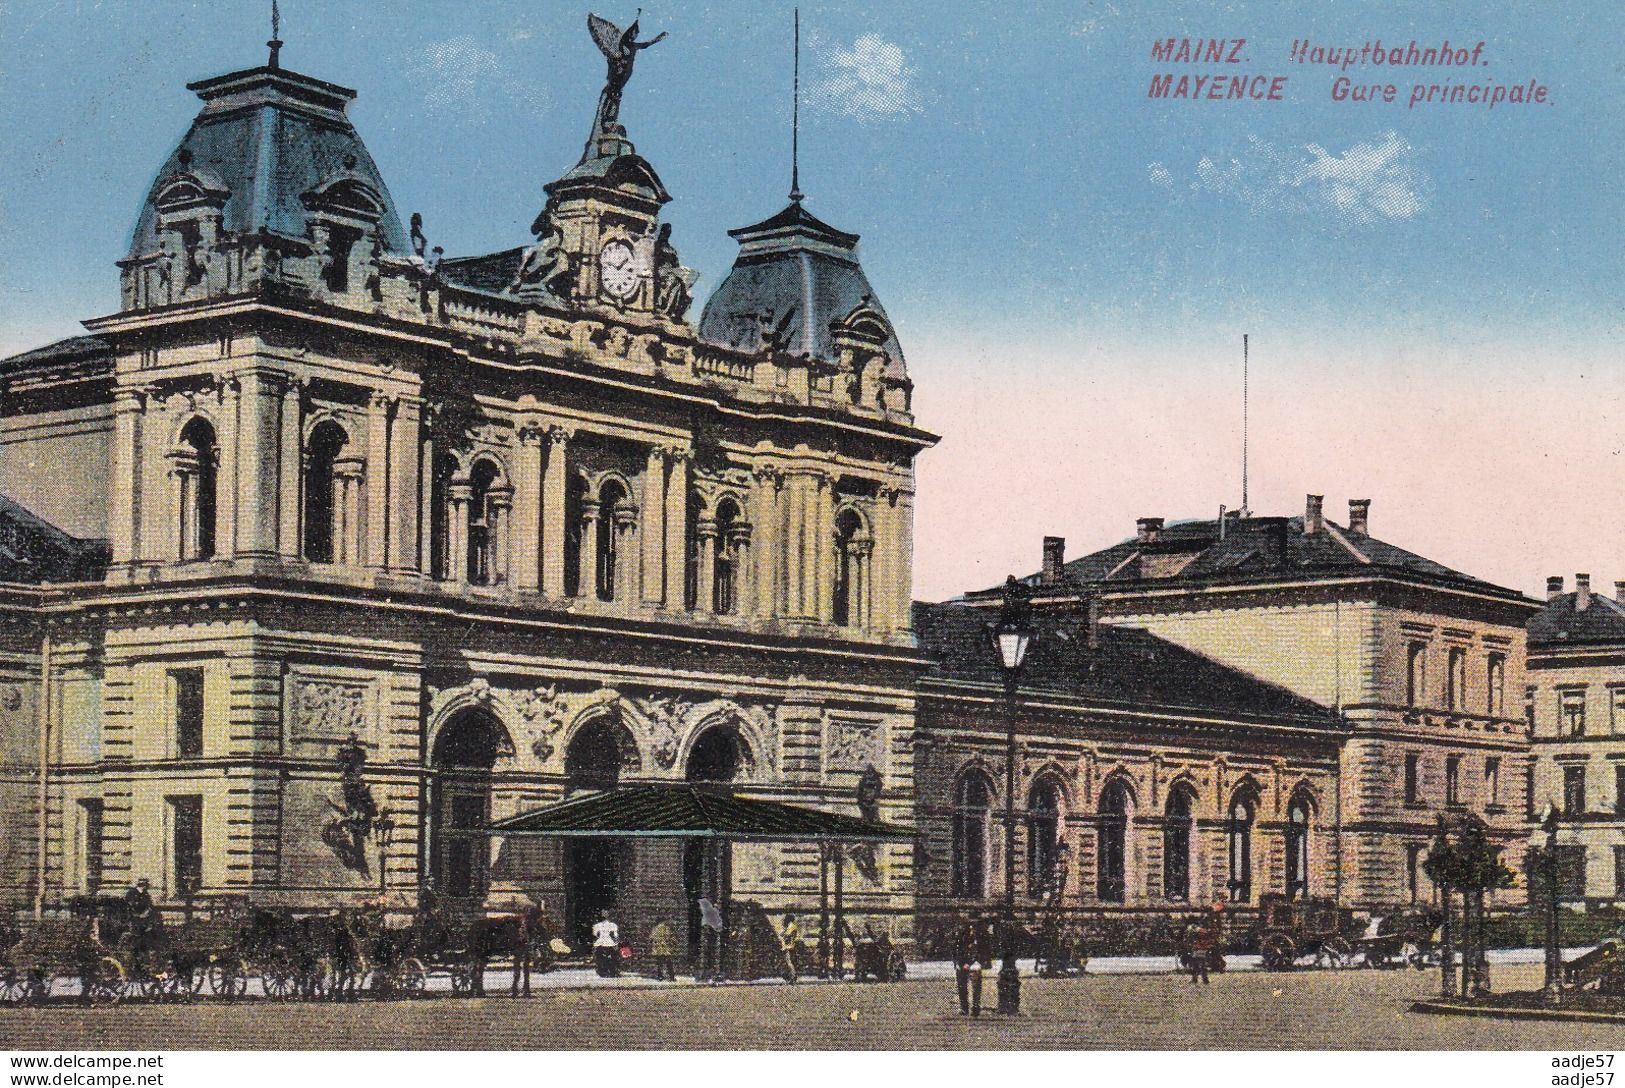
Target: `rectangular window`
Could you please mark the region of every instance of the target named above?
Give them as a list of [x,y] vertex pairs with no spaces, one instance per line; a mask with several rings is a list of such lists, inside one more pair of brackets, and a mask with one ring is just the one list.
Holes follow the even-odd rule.
[[1535,731],[1536,705],[1536,689],[1532,686],[1527,686],[1524,693],[1524,715],[1528,734],[1533,735]]
[[1625,899],[1625,845],[1616,845],[1613,850],[1615,870],[1615,899]]
[[204,708],[204,681],[203,670],[199,668],[175,669],[170,674],[174,692],[175,754],[176,758],[195,758],[203,755]]
[[1567,690],[1560,692],[1559,723],[1560,733],[1565,736],[1584,736],[1586,729],[1586,694],[1583,690]]
[[183,899],[196,893],[202,886],[202,860],[203,838],[202,801],[201,795],[169,797],[171,824],[171,855],[172,893]]
[[1417,642],[1409,644],[1407,664],[1407,687],[1406,692],[1407,706],[1421,706],[1425,698],[1426,682],[1426,644]]
[[1410,753],[1405,756],[1404,767],[1404,799],[1407,804],[1416,804],[1420,802],[1419,791],[1419,755],[1415,753]]
[[1425,848],[1423,844],[1411,843],[1406,846],[1406,876],[1409,901],[1412,905],[1417,903],[1419,898],[1419,886],[1422,854]]
[[1559,845],[1557,849],[1557,870],[1559,898],[1563,901],[1581,901],[1586,898],[1587,856],[1586,847],[1577,845]]
[[1446,686],[1446,707],[1453,710],[1463,709],[1465,705],[1466,671],[1466,649],[1459,647],[1451,647],[1448,652]]
[[1625,734],[1625,688],[1613,688],[1610,693],[1610,730],[1616,734]]
[[1617,814],[1625,815],[1625,764],[1615,764],[1615,773],[1616,799],[1615,808]]
[[1484,799],[1486,806],[1500,806],[1500,780],[1501,761],[1500,757],[1487,757],[1485,761],[1484,784]]
[[1585,766],[1576,764],[1563,766],[1563,813],[1570,817],[1577,817],[1584,814],[1586,806]]
[[1498,653],[1492,653],[1488,656],[1486,670],[1486,711],[1491,716],[1498,717],[1504,715],[1504,675],[1505,655]]
[[79,803],[79,815],[80,819],[79,836],[81,866],[80,873],[80,890],[86,895],[95,895],[101,887],[103,874],[104,840],[104,808],[102,799],[82,799]]
[[1447,757],[1445,766],[1446,788],[1446,803],[1450,805],[1461,805],[1460,792],[1460,771],[1461,757],[1453,755]]
[[1534,757],[1529,757],[1526,762],[1524,774],[1525,804],[1525,815],[1527,820],[1534,821],[1538,818],[1536,799],[1536,765]]

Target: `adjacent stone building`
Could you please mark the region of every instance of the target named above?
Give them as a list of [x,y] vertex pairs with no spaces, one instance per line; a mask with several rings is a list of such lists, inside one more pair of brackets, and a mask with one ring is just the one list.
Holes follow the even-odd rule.
[[[1576,574],[1574,592],[1565,592],[1562,576],[1549,577],[1547,605],[1528,622],[1529,658],[1525,700],[1534,757],[1530,772],[1530,820],[1541,819],[1550,804],[1558,819],[1559,891],[1566,902],[1596,905],[1625,902],[1625,582],[1615,583],[1615,597],[1593,592],[1588,573]],[[1543,831],[1536,836],[1536,845],[1546,844]]]
[[[783,212],[741,232],[738,265],[690,326],[690,284],[661,216],[668,192],[603,99],[584,153],[547,190],[530,246],[443,260],[415,215],[406,223],[345,111],[354,91],[282,68],[274,45],[270,64],[190,84],[203,108],[157,172],[119,269],[121,308],[86,324],[91,334],[0,362],[0,515],[0,735],[4,735],[5,887],[36,905],[146,877],[163,905],[230,894],[298,908],[384,896],[405,910],[429,876],[454,909],[534,891],[578,929],[608,905],[639,935],[655,915],[680,916],[714,880],[773,909],[817,896],[817,848],[756,845],[718,852],[622,842],[493,850],[485,824],[577,789],[628,781],[729,781],[765,798],[854,813],[859,780],[879,776],[878,817],[906,823],[912,814],[916,653],[910,632],[913,459],[935,439],[915,425],[902,349],[856,258],[857,238],[816,220],[796,197]],[[912,852],[887,846],[846,881],[851,910],[906,934],[913,905]]]

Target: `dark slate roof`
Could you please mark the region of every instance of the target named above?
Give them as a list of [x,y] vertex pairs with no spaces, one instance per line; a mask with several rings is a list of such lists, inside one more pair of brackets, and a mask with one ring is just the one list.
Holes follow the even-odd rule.
[[1588,607],[1582,611],[1576,609],[1577,593],[1560,594],[1548,601],[1543,609],[1530,619],[1526,626],[1531,647],[1566,645],[1581,643],[1614,643],[1625,645],[1625,606],[1609,597],[1593,592]]
[[5,358],[0,360],[0,373],[14,372],[32,368],[60,365],[101,358],[111,361],[109,344],[100,338],[92,336],[75,336]]
[[412,249],[382,177],[345,112],[355,91],[279,68],[263,67],[224,75],[188,85],[205,103],[187,134],[159,171],[142,209],[129,249],[132,258],[157,250],[155,197],[175,179],[189,174],[204,189],[228,191],[223,210],[223,230],[244,235],[265,227],[284,236],[305,237],[306,211],[302,196],[325,185],[352,179],[369,187],[381,197],[385,207],[379,226],[385,250],[404,255]]
[[110,556],[106,540],[88,540],[71,536],[4,495],[0,495],[0,582],[27,583],[98,580],[104,576]]
[[[1327,519],[1323,532],[1306,534],[1303,517],[1239,517],[1226,515],[1224,539],[1220,540],[1218,520],[1176,522],[1163,527],[1155,543],[1144,543],[1133,537],[1065,564],[1063,590],[1104,583],[1106,588],[1145,582],[1223,584],[1283,578],[1340,577],[1363,572],[1401,574],[1436,584],[1449,584],[1519,600],[1528,600],[1514,590],[1488,583],[1371,536],[1354,534]],[[1042,586],[1037,573],[1022,579],[1030,587]],[[974,592],[973,596],[998,594],[1002,586]]]
[[736,841],[910,841],[914,835],[910,829],[816,809],[751,798],[714,789],[674,783],[670,784],[635,784],[584,794],[490,824],[491,833],[563,837],[641,836],[675,838],[712,838]]
[[794,202],[781,212],[755,225],[730,231],[741,247],[731,272],[706,301],[699,327],[703,339],[749,353],[760,349],[764,315],[789,353],[834,362],[836,358],[830,324],[843,320],[864,306],[873,311],[884,326],[888,377],[906,379],[904,356],[891,324],[858,262],[856,251],[858,236],[832,228]]
[[[1052,693],[1098,703],[1144,709],[1180,710],[1227,716],[1274,718],[1290,725],[1337,731],[1342,726],[1334,711],[1287,689],[1225,665],[1136,628],[1100,623],[1096,646],[1090,647],[1086,622],[1052,611],[1038,610],[1032,615],[1036,634],[1023,667],[1020,690],[1024,694]],[[952,603],[914,604],[914,626],[922,652],[936,662],[926,678],[1002,686],[1002,670],[986,635],[986,625],[997,618],[996,610]]]
[[442,260],[438,266],[440,276],[448,283],[490,293],[501,293],[514,282],[525,247],[515,248],[490,254]]

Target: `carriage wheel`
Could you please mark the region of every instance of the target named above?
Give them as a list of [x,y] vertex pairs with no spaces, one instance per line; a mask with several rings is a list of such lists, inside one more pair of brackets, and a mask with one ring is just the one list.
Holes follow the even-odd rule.
[[450,979],[453,993],[464,996],[471,994],[473,990],[474,976],[474,970],[471,964],[456,963],[450,967]]
[[414,957],[409,957],[398,966],[394,976],[394,984],[398,992],[409,997],[417,997],[425,994],[428,978],[428,969],[422,961]]
[[1330,968],[1339,969],[1350,966],[1352,962],[1353,951],[1352,946],[1348,940],[1340,936],[1334,936],[1325,940],[1322,944],[1317,958]]
[[266,996],[279,1000],[291,1000],[299,996],[299,990],[302,976],[297,966],[288,955],[276,954],[262,967],[261,974],[262,987]]
[[1260,948],[1262,965],[1265,970],[1276,971],[1290,970],[1296,958],[1297,949],[1291,938],[1283,934],[1272,934],[1265,938]]
[[112,956],[102,956],[89,966],[88,973],[81,979],[82,991],[92,1004],[99,1006],[109,1006],[118,1002],[125,994],[129,981],[128,972],[120,961]]
[[24,973],[13,966],[7,964],[4,968],[0,968],[0,1002],[7,1004],[15,1004],[21,1002],[27,991]]
[[246,966],[238,960],[226,959],[217,961],[210,966],[207,972],[207,981],[211,993],[226,1000],[231,1001],[246,994],[247,986],[247,975]]
[[897,982],[903,981],[908,973],[906,963],[900,953],[894,951],[889,954],[886,964],[886,981]]
[[184,966],[175,966],[165,977],[168,995],[171,999],[182,1002],[191,1002],[201,991],[204,985],[206,972],[191,964]]

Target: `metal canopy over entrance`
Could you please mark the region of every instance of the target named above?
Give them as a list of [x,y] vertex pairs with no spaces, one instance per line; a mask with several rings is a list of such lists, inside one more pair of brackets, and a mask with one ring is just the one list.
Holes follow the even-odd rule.
[[912,842],[913,829],[686,784],[641,784],[591,792],[492,823],[488,833],[501,836],[706,838],[745,842],[823,842],[856,843]]

